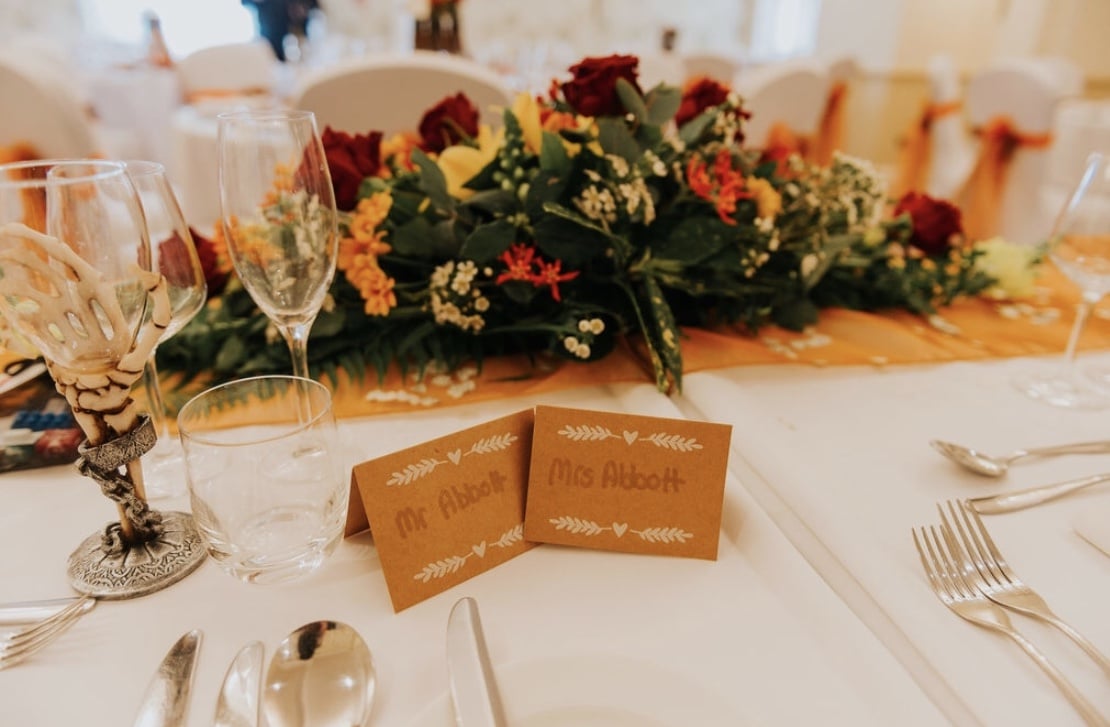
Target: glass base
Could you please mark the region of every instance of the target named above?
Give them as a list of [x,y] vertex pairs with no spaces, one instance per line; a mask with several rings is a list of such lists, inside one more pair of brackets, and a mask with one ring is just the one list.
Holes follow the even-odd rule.
[[1052,371],[1030,372],[1017,375],[1013,381],[1014,386],[1032,398],[1057,407],[1090,410],[1098,410],[1110,407],[1110,387],[1103,389],[1084,377],[1080,372],[1068,370],[1054,370]]
[[69,558],[67,572],[72,586],[76,591],[102,599],[119,600],[147,595],[177,582],[195,570],[208,557],[205,545],[191,515],[180,512],[163,512],[164,533],[157,539],[136,545],[117,555],[106,554],[102,547],[103,537],[100,531],[85,539]]

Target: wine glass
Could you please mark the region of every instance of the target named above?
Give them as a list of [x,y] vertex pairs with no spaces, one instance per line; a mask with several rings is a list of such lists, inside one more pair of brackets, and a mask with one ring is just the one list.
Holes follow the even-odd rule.
[[307,337],[335,275],[338,246],[334,192],[315,118],[311,111],[238,111],[218,115],[219,180],[222,222],[233,267],[253,300],[277,327],[290,348],[295,377],[310,378],[307,356]]
[[[183,328],[203,307],[207,294],[206,281],[190,230],[166,176],[164,166],[155,162],[130,160],[125,163],[126,170],[139,196],[144,213],[151,246],[153,269],[165,276],[171,311],[170,321],[160,340],[167,340]],[[155,353],[153,349],[145,365],[143,383],[150,415],[158,436],[156,446],[146,455],[144,473],[149,498],[177,497],[186,493],[180,442],[170,434],[166,408],[157,369]]]
[[58,390],[64,394],[86,439],[80,447],[79,471],[97,482],[104,494],[116,504],[120,520],[89,535],[69,557],[67,571],[75,590],[99,597],[124,598],[146,594],[179,580],[198,566],[205,555],[200,535],[186,513],[156,513],[147,506],[140,455],[153,444],[154,433],[130,395],[146,360],[169,317],[169,301],[160,277],[152,272],[149,240],[141,204],[123,163],[86,160],[48,160],[0,166],[0,314],[43,355]]
[[1067,343],[1064,366],[1051,371],[1030,372],[1018,376],[1014,384],[1029,396],[1056,406],[1085,409],[1097,409],[1110,406],[1110,394],[1076,366],[1076,350],[1081,334],[1093,308],[1110,290],[1110,157],[1103,154],[1091,154],[1083,174],[1056,222],[1049,241],[1049,255],[1059,270],[1080,288],[1081,298],[1074,323]]

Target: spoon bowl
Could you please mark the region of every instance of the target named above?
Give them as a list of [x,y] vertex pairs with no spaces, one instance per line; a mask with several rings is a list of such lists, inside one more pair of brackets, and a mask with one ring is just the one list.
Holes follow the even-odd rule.
[[269,727],[347,727],[366,725],[370,716],[376,684],[376,676],[369,648],[357,631],[345,624],[333,621],[316,621],[304,625],[294,631],[279,645],[270,662],[265,682],[263,697],[263,712]]
[[1069,454],[1097,454],[1110,453],[1110,441],[1094,441],[1016,450],[1003,456],[992,456],[966,446],[940,440],[930,440],[931,446],[952,461],[977,474],[992,477],[1000,477],[1006,474],[1011,464],[1021,459]]

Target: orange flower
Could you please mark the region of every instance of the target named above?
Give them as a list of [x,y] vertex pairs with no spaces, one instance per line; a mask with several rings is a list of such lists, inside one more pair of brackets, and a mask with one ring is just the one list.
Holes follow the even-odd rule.
[[345,272],[349,281],[359,292],[365,302],[364,310],[367,315],[376,316],[387,316],[392,309],[398,304],[394,290],[395,281],[386,274],[378,265],[376,259],[368,255],[356,255],[350,268]]
[[263,200],[263,206],[273,206],[278,204],[283,193],[293,192],[294,186],[294,171],[292,166],[280,163],[275,166],[274,179],[271,190],[267,192]]
[[419,136],[411,132],[402,132],[383,140],[381,144],[381,151],[382,159],[388,163],[382,166],[382,176],[388,176],[389,163],[395,164],[403,169],[411,171],[416,168],[411,160],[412,150],[419,148],[420,141]]
[[747,191],[744,176],[732,167],[732,156],[728,149],[721,149],[715,157],[711,173],[704,159],[697,156],[691,158],[687,166],[686,175],[691,190],[699,197],[712,203],[720,219],[726,224],[737,225],[736,220],[731,216],[736,212],[737,202],[741,199],[752,198],[752,193]]
[[538,271],[533,277],[532,282],[536,287],[549,286],[552,298],[557,302],[561,302],[561,295],[558,286],[559,282],[566,282],[574,279],[579,276],[579,271],[561,273],[561,260],[557,260],[552,263],[540,261]]

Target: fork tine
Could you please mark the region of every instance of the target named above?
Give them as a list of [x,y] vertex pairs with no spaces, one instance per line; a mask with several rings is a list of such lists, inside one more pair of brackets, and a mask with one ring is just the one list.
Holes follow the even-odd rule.
[[968,508],[960,508],[969,527],[980,536],[987,554],[1004,581],[1013,582],[1017,580],[1005,559],[1001,554],[978,513]]
[[24,641],[34,640],[42,633],[51,632],[55,624],[68,622],[72,616],[80,616],[95,605],[95,600],[86,595],[64,609],[30,626],[0,639],[0,648],[10,647]]
[[939,578],[944,584],[946,590],[953,600],[969,598],[965,585],[954,568],[946,548],[935,526],[929,526],[926,532],[928,536],[927,543],[929,551],[935,563]]
[[990,567],[988,559],[984,558],[982,548],[970,531],[970,526],[966,527],[957,512],[958,506],[951,501],[946,501],[948,513],[940,503],[936,504],[944,531],[952,537],[950,546],[963,562],[965,566],[965,573],[979,581],[981,586],[991,587],[997,579]]
[[64,631],[81,617],[85,611],[79,610],[70,611],[65,618],[54,620],[48,629],[37,631],[33,637],[16,642],[6,644],[0,648],[0,670],[14,665],[26,659],[53,641],[55,637]]

